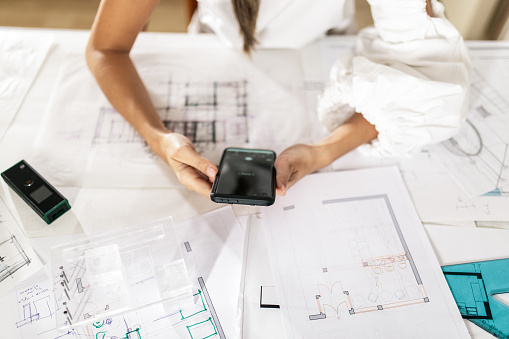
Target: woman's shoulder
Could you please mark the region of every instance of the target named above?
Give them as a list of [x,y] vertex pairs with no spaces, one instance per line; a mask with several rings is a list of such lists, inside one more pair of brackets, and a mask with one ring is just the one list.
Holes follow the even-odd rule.
[[[298,48],[322,36],[331,29],[347,29],[353,21],[354,11],[354,0],[323,0],[318,3],[314,0],[252,0],[259,1],[259,8],[256,26],[256,37],[261,47],[278,48]],[[236,19],[230,0],[200,0],[198,10],[199,24],[207,27],[230,45],[242,46],[242,39],[239,33],[239,25]]]

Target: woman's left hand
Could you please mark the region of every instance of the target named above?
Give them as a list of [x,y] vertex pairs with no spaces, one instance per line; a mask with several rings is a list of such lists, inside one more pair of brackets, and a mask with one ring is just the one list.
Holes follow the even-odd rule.
[[284,196],[286,193],[287,189],[294,185],[298,180],[322,167],[320,167],[319,157],[316,146],[303,144],[296,144],[283,151],[275,160],[276,176],[277,187],[276,191],[277,195]]

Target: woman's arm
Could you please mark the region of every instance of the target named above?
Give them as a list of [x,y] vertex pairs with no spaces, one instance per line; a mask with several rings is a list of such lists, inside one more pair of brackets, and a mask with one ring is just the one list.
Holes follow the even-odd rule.
[[212,182],[217,172],[217,167],[211,162],[197,153],[189,139],[182,135],[169,132],[162,122],[138,73],[134,66],[129,54],[137,36],[147,22],[158,3],[158,0],[102,0],[92,28],[86,51],[86,57],[88,65],[105,95],[118,112],[137,130],[156,154],[171,166],[181,183],[203,195],[209,197]]
[[309,174],[329,165],[335,160],[361,145],[366,143],[377,137],[378,133],[373,125],[372,125],[359,113],[355,113],[351,118],[341,125],[327,137],[321,141],[313,145],[309,145],[299,144],[289,147],[278,156],[275,163],[276,170],[277,192],[278,195],[285,195],[287,190],[305,175]]
[[[378,132],[375,126],[371,124],[359,113],[355,113],[351,118],[337,128],[327,137],[323,140],[313,145],[308,145],[300,144],[289,147],[278,156],[275,163],[277,175],[277,193],[280,195],[285,195],[287,189],[293,185],[304,176],[327,166],[340,157],[361,145],[369,142],[378,136]],[[426,13],[432,17],[431,0],[426,0],[425,6]]]

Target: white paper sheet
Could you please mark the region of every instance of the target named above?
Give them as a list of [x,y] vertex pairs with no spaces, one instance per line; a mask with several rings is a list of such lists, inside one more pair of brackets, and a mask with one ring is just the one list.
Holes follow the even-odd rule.
[[[191,139],[199,152],[217,163],[225,146],[269,148],[279,152],[294,143],[309,141],[309,120],[302,97],[302,80],[298,55],[291,51],[270,52],[257,54],[251,59],[234,50],[213,47],[193,48],[176,46],[173,53],[143,54],[133,53],[133,59],[159,113],[169,130],[185,134]],[[170,187],[179,184],[169,167],[153,154],[138,134],[107,102],[85,64],[83,55],[68,56],[62,67],[41,132],[35,145],[37,149],[35,165],[53,174],[49,179],[57,185],[80,185],[92,187]]]
[[[241,291],[243,299],[242,319],[241,328],[242,332],[241,338],[246,339],[252,338],[279,339],[285,337],[281,319],[281,313],[279,308],[260,308],[262,286],[267,290],[275,292],[275,285],[270,265],[261,217],[259,213],[250,216],[246,232],[245,250],[243,268],[242,286]],[[269,301],[278,305],[277,295],[276,298]]]
[[426,232],[434,248],[438,259],[441,265],[452,265],[478,261],[484,261],[505,258],[509,257],[509,248],[507,244],[509,241],[509,230],[504,229],[486,228],[478,227],[470,228],[456,227],[448,225],[438,225],[424,224]]
[[[177,237],[183,242],[182,252],[190,276],[194,276],[197,287],[204,283],[213,302],[216,316],[220,320],[216,324],[219,339],[234,338],[236,332],[238,308],[242,307],[239,303],[239,296],[244,245],[244,233],[230,206],[220,209],[192,219],[176,224]],[[199,278],[204,279],[198,283]]]
[[73,208],[76,218],[79,219],[85,233],[89,234],[122,228],[128,224],[135,224],[171,215],[176,223],[211,211],[220,208],[222,204],[217,204],[195,192],[183,187],[173,189],[169,188],[163,189],[150,188],[144,189],[122,189],[100,188],[82,188]]
[[356,150],[342,157],[332,164],[333,170],[357,169],[393,165],[397,165],[401,173],[421,221],[426,222],[451,222],[476,221],[480,220],[493,221],[505,220],[509,218],[509,198],[497,196],[486,196],[472,197],[459,186],[452,176],[450,172],[429,149],[422,149],[421,152],[408,159],[394,158],[377,158],[364,156]]
[[403,159],[399,161],[398,165],[406,185],[420,218],[424,222],[456,222],[484,220],[488,221],[509,220],[509,197],[489,196],[470,197],[468,193],[460,187],[452,174],[434,154],[430,149],[423,149],[421,153],[416,155],[411,159]]
[[238,296],[240,280],[244,234],[231,208],[227,207],[175,225],[187,269],[193,285],[196,304],[191,308],[168,313],[161,305],[146,308],[120,316],[108,318],[85,327],[64,332],[56,331],[55,312],[63,312],[63,309],[55,309],[51,280],[44,271],[16,286],[10,305],[14,311],[12,321],[13,333],[16,338],[57,338],[68,335],[83,338],[217,338],[234,338],[235,332]]
[[4,295],[16,284],[39,270],[42,266],[40,260],[32,248],[28,240],[21,230],[9,211],[0,197],[0,295]]
[[39,34],[15,32],[11,32],[4,30],[0,36],[0,141],[18,110],[41,67],[52,44],[53,39],[47,35]]
[[286,197],[280,197],[273,206],[262,211],[272,270],[274,274],[286,335],[293,338],[337,338],[338,332],[346,338],[379,338],[401,337],[430,338],[465,338],[469,337],[438,263],[399,174],[395,167],[310,175],[295,185]]
[[27,237],[32,238],[44,237],[83,233],[83,229],[75,214],[74,207],[75,200],[79,193],[80,189],[75,187],[57,187],[57,189],[63,196],[67,198],[71,207],[66,213],[53,222],[50,226],[38,215],[29,207],[27,203],[12,190],[5,182],[0,181],[0,195],[3,195],[5,203],[12,212],[14,219],[18,221]]

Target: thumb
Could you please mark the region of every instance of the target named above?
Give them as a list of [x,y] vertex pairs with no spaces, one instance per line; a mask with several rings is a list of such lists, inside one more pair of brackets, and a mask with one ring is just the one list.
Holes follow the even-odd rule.
[[281,196],[285,196],[288,186],[289,181],[293,171],[288,160],[278,158],[275,162],[276,174],[276,186],[277,186],[276,190],[277,194]]
[[199,154],[193,147],[182,147],[179,151],[173,158],[178,161],[188,165],[198,170],[208,176],[209,180],[213,181],[218,171],[217,166],[208,159]]

